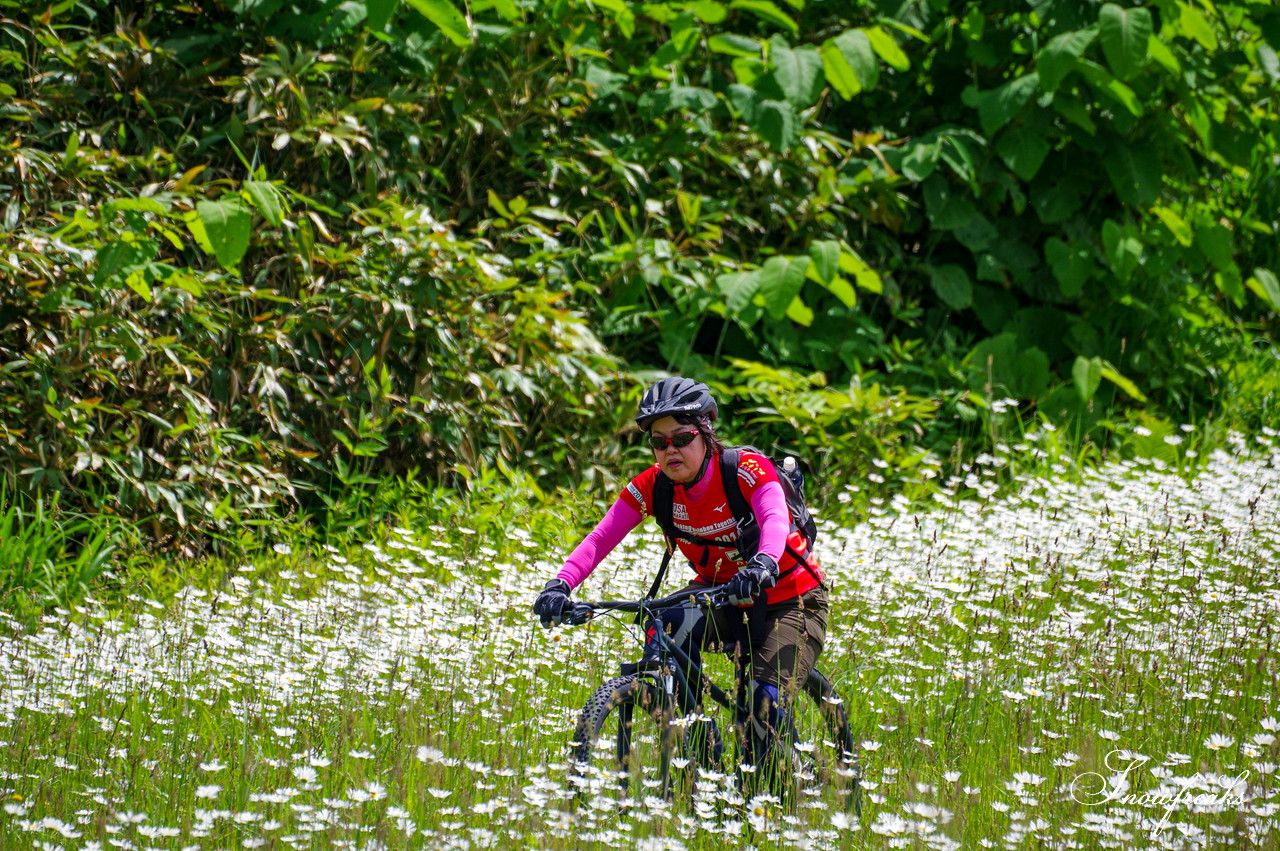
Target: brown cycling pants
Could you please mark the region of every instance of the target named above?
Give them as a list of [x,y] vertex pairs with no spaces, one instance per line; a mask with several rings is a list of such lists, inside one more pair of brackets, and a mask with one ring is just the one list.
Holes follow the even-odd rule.
[[[793,695],[803,685],[821,653],[825,642],[829,606],[826,588],[819,586],[795,598],[769,605],[765,612],[765,621],[756,646],[739,648],[738,653],[749,652],[751,662],[750,679],[762,684],[774,685],[784,694]],[[726,607],[713,610],[705,623],[696,623],[702,618],[665,618],[667,631],[679,645],[697,644],[689,649],[695,653],[700,649],[717,653],[724,644],[740,640],[748,641],[751,608]],[[695,591],[709,586],[695,581],[681,591]]]

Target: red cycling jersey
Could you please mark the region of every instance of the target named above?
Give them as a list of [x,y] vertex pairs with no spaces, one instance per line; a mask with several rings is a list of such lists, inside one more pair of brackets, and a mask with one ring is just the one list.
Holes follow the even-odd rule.
[[[690,502],[683,486],[674,487],[673,523],[678,529],[700,538],[737,541],[739,533],[721,478],[720,467],[713,457],[705,474],[710,480],[700,498]],[[787,536],[788,546],[779,559],[780,577],[778,585],[767,591],[767,603],[774,603],[792,599],[818,586],[822,576],[819,565],[807,549],[803,536],[793,529]],[[706,546],[678,539],[679,549],[693,566],[699,580],[713,585],[725,582],[744,566],[745,560],[734,546]],[[765,456],[743,451],[740,457],[738,476],[743,495],[749,503],[757,489],[771,482],[778,482],[777,471]],[[653,489],[661,468],[656,464],[634,478],[621,493],[620,500],[643,515],[653,516]],[[792,550],[807,562],[807,566],[798,562]]]

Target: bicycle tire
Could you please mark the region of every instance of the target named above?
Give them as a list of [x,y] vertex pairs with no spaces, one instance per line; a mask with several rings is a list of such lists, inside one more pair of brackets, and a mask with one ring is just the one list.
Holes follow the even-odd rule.
[[[769,793],[793,804],[804,788],[824,787],[848,796],[847,803],[860,811],[859,778],[859,762],[845,707],[835,688],[821,672],[814,669],[787,712],[785,729],[776,731],[777,738],[767,744],[758,739],[758,730],[746,718],[740,718],[735,732],[740,756],[739,762],[740,782],[745,794]],[[759,755],[766,752],[770,755],[761,762]]]
[[[599,742],[610,731],[615,745],[611,765],[623,793],[650,788],[654,793],[669,797],[680,779],[695,783],[699,766],[717,771],[722,767],[719,757],[711,759],[706,755],[715,745],[696,747],[684,726],[674,723],[678,714],[664,691],[648,675],[634,674],[612,678],[596,689],[584,704],[576,726],[571,756],[580,777],[586,774],[590,766],[600,767]],[[819,737],[824,746],[821,751],[790,750],[791,771],[806,776],[810,774],[825,785],[850,788],[849,803],[860,812],[859,762],[845,706],[833,684],[817,670],[812,672],[803,689],[821,719],[821,728],[801,731],[800,744],[811,741],[806,735]],[[652,743],[643,755],[635,747],[636,709],[653,724]],[[672,774],[673,759],[678,756],[687,759],[680,774]],[[739,756],[743,754],[744,732],[738,729]]]
[[[572,745],[572,759],[579,772],[600,763],[596,751],[602,736],[611,731],[614,739],[613,770],[617,772],[618,785],[624,791],[638,791],[647,786],[666,797],[672,789],[671,760],[682,749],[683,731],[673,723],[676,714],[666,693],[647,675],[632,674],[611,678],[595,690],[581,710]],[[636,754],[635,739],[636,709],[654,723],[652,754]]]
[[846,704],[828,678],[815,668],[811,671],[803,690],[811,698],[824,722],[825,731],[830,738],[823,741],[827,746],[825,755],[814,766],[822,781],[837,788],[847,785],[849,789],[849,804],[860,813],[861,809],[860,771],[860,758],[849,722]]

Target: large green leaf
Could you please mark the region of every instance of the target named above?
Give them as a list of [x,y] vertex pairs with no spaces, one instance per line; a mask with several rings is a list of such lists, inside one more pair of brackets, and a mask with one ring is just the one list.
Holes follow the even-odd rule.
[[758,101],[752,126],[771,146],[780,151],[788,150],[797,142],[799,130],[799,119],[791,105],[784,101],[766,99]]
[[758,118],[760,104],[762,99],[756,91],[748,86],[736,83],[728,87],[728,94],[729,100],[747,124],[754,126]]
[[1104,94],[1124,106],[1132,116],[1141,117],[1144,113],[1144,107],[1133,90],[1115,77],[1102,66],[1085,59],[1080,59],[1077,66],[1080,73],[1099,93]]
[[997,152],[1013,172],[1024,181],[1031,181],[1039,171],[1051,148],[1049,143],[1037,130],[1025,125],[1018,125],[1003,133],[997,145]]
[[1046,241],[1045,255],[1064,297],[1073,298],[1080,293],[1084,285],[1091,276],[1095,268],[1092,259],[1091,252],[1086,246],[1070,245],[1055,236]]
[[842,249],[839,259],[839,269],[847,275],[853,275],[858,286],[874,293],[880,294],[884,292],[884,284],[879,274],[871,267],[856,253]]
[[376,32],[380,32],[387,27],[393,14],[396,14],[396,8],[399,4],[399,0],[365,0],[365,26]]
[[772,318],[779,319],[785,317],[793,301],[799,294],[803,286],[810,260],[807,256],[799,257],[776,256],[769,259],[760,270],[759,291],[763,298],[765,307]]
[[857,297],[856,290],[844,278],[837,276],[824,286],[846,307],[852,308],[856,306],[857,302]]
[[934,291],[943,302],[954,310],[961,310],[971,306],[973,299],[973,285],[968,273],[960,266],[952,264],[946,264],[932,268],[930,282]]
[[976,190],[976,184],[979,171],[985,162],[986,154],[986,140],[972,130],[948,127],[940,135],[940,158],[951,167],[955,174]]
[[823,284],[828,284],[835,278],[839,271],[840,248],[839,243],[833,240],[824,240],[810,243],[809,255],[813,263],[812,270],[816,275],[818,281]]
[[806,327],[811,326],[815,317],[813,310],[807,306],[799,296],[793,299],[786,312],[786,317],[800,325]]
[[775,35],[770,42],[770,62],[776,80],[788,102],[798,109],[804,109],[817,101],[823,86],[823,61],[817,49],[806,47],[792,49],[783,36]]
[[582,79],[590,85],[594,97],[601,99],[607,98],[621,91],[629,80],[629,76],[624,73],[616,72],[604,65],[597,63],[586,64]]
[[794,36],[799,34],[799,27],[795,20],[774,3],[769,0],[733,0],[729,8],[747,11],[762,20],[785,28]]
[[761,80],[768,76],[766,63],[762,59],[738,56],[731,60],[731,66],[733,73],[737,80],[736,84],[749,88],[754,92],[754,87],[760,84]]
[[1056,112],[1076,126],[1082,129],[1090,136],[1097,135],[1097,125],[1090,113],[1089,108],[1079,100],[1059,92],[1053,97],[1053,107]]
[[1171,75],[1175,78],[1181,78],[1183,72],[1181,63],[1171,49],[1158,35],[1153,33],[1148,43],[1148,55],[1160,65]]
[[515,0],[475,0],[471,6],[472,14],[482,13],[491,8],[496,9],[502,17],[512,23],[520,17],[520,10],[517,6]]
[[1180,2],[1177,26],[1183,34],[1190,36],[1208,51],[1216,51],[1218,46],[1217,38],[1211,25],[1202,11],[1189,2]]
[[1028,101],[1041,91],[1038,73],[1030,73],[1017,78],[991,91],[981,92],[973,86],[967,87],[962,93],[962,100],[966,105],[977,108],[983,131],[988,137],[992,136],[1018,113]]
[[470,43],[472,32],[467,20],[449,0],[403,0],[438,27],[445,36],[457,46],[466,46]]
[[652,109],[658,114],[674,111],[705,112],[716,106],[717,100],[714,92],[708,89],[697,87],[677,85],[647,93],[641,99],[640,104]]
[[604,9],[610,13],[623,36],[629,39],[634,36],[636,27],[635,15],[626,0],[594,0],[594,5]]
[[1132,227],[1120,225],[1108,218],[1103,224],[1102,233],[1104,250],[1108,263],[1115,274],[1121,281],[1127,281],[1140,264],[1142,258],[1143,244]]
[[1116,138],[1102,156],[1102,163],[1119,198],[1132,207],[1145,208],[1152,204],[1159,195],[1163,178],[1163,171],[1156,151],[1151,146],[1132,146]]
[[847,275],[852,275],[860,287],[874,293],[884,293],[884,283],[878,272],[868,265],[866,261],[854,252],[841,249],[840,254],[840,270]]
[[893,36],[879,26],[873,26],[865,29],[865,31],[875,52],[889,65],[899,71],[906,71],[910,69],[910,59],[897,43]]
[[118,240],[109,242],[98,249],[95,261],[97,267],[93,278],[95,285],[108,283],[119,277],[126,277],[140,266],[155,258],[159,245],[151,240],[136,240],[126,241]]
[[1089,402],[1097,392],[1102,380],[1103,362],[1100,358],[1086,358],[1078,355],[1074,363],[1072,371],[1073,383],[1082,402]]
[[997,242],[1000,235],[999,231],[993,222],[983,214],[975,212],[968,221],[954,229],[957,240],[976,255],[984,251]]
[[1047,92],[1054,92],[1065,77],[1076,65],[1078,59],[1098,35],[1095,29],[1090,28],[1060,34],[1051,39],[1036,56],[1036,66],[1042,89]]
[[1247,281],[1247,285],[1252,291],[1266,302],[1274,311],[1280,311],[1280,279],[1269,269],[1260,267],[1254,269],[1253,276]]
[[1049,363],[1047,355],[1036,346],[1020,349],[1017,342],[1017,334],[1009,332],[984,340],[972,349],[966,360],[972,371],[970,381],[975,388],[985,389],[989,386],[993,395],[998,396],[1009,394],[1020,399],[1033,399],[1044,393],[1048,386],[1049,378]]
[[213,253],[224,267],[234,268],[243,257],[248,248],[252,227],[252,211],[239,196],[218,201],[201,201],[197,203],[197,214]]
[[250,180],[243,183],[243,188],[258,211],[271,226],[278,227],[284,223],[279,191],[267,181]]
[[850,100],[862,91],[874,89],[878,81],[879,68],[874,49],[868,36],[863,30],[853,29],[845,32],[823,43],[820,53],[827,80],[842,98]]
[[926,212],[933,227],[943,230],[953,230],[971,223],[978,213],[964,187],[959,186],[939,175],[936,175],[924,183],[924,196]]
[[1174,236],[1178,243],[1185,247],[1190,247],[1194,240],[1194,232],[1191,226],[1175,211],[1170,208],[1162,206],[1156,206],[1151,210],[1165,225]]
[[678,28],[673,26],[671,38],[659,47],[649,60],[648,67],[655,76],[665,76],[666,72],[660,70],[667,66],[678,65],[684,61],[698,46],[701,38],[701,31],[685,19],[686,26]]
[[1077,185],[1076,181],[1062,180],[1048,185],[1040,181],[1032,187],[1031,204],[1040,220],[1045,224],[1056,224],[1068,220],[1081,206],[1081,194],[1087,187]]
[[1270,45],[1262,44],[1257,47],[1258,63],[1273,85],[1280,84],[1280,56]]
[[923,136],[913,139],[908,142],[899,164],[900,171],[911,181],[922,182],[933,174],[941,157],[942,142],[935,131],[931,131]]
[[1152,19],[1149,11],[1141,6],[1126,9],[1113,3],[1106,3],[1099,12],[1099,40],[1108,63],[1115,75],[1122,80],[1129,80],[1138,73],[1146,59],[1149,39],[1152,33]]
[[717,34],[711,36],[707,41],[708,48],[714,52],[737,57],[761,58],[763,50],[763,42],[750,37],[734,34]]
[[716,278],[716,287],[726,298],[726,309],[730,315],[738,314],[749,304],[760,288],[761,275],[757,269],[752,271],[724,274]]
[[723,4],[714,0],[696,0],[687,4],[688,10],[694,13],[702,22],[713,25],[722,23],[727,17],[728,11]]
[[1134,381],[1119,372],[1113,365],[1106,361],[1102,361],[1101,377],[1110,381],[1132,398],[1140,402],[1146,402],[1147,398]]
[[1197,227],[1195,238],[1196,245],[1215,268],[1224,272],[1235,268],[1234,255],[1234,240],[1231,230],[1216,222]]
[[834,41],[829,39],[820,47],[820,54],[826,79],[839,96],[847,100],[851,100],[862,91],[862,86],[851,64],[841,51]]

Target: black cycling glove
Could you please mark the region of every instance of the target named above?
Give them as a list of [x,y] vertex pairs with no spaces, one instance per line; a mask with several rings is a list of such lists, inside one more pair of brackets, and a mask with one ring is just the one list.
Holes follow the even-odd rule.
[[747,564],[728,581],[726,591],[729,602],[735,605],[744,605],[750,603],[763,591],[776,585],[779,575],[778,563],[766,554],[758,553],[749,560]]
[[543,590],[536,599],[532,611],[541,619],[541,623],[544,628],[549,628],[554,624],[558,625],[562,623],[565,615],[572,605],[569,595],[571,589],[567,582],[556,577],[546,583]]

